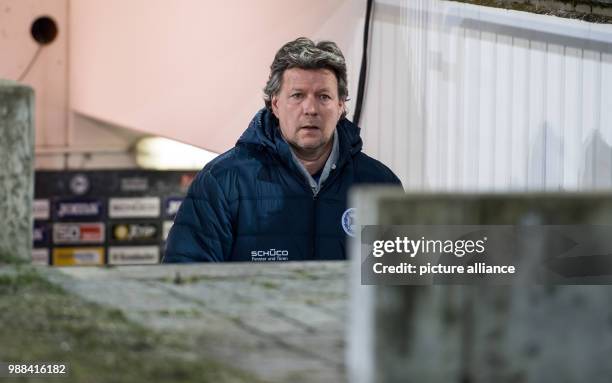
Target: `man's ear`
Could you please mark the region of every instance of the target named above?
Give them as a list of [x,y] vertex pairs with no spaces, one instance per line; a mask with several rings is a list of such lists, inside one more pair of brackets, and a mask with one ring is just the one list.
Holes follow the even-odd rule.
[[271,105],[273,114],[278,118],[278,107],[277,102],[278,104],[278,99],[277,95],[273,95],[271,99]]

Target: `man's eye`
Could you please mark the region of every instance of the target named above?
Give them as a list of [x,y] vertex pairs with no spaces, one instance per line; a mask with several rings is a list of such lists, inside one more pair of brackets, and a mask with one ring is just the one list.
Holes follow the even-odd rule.
[[300,93],[294,93],[290,95],[290,97],[295,98],[301,98],[302,96],[302,94]]
[[320,96],[321,100],[322,100],[326,101],[331,99],[332,98],[328,95],[325,94],[321,95]]

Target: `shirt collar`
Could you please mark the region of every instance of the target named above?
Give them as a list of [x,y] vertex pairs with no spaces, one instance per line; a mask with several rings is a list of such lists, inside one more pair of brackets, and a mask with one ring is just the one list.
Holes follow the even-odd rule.
[[308,183],[312,190],[314,195],[316,195],[325,181],[329,176],[331,171],[335,170],[339,155],[339,139],[337,129],[335,129],[332,137],[333,143],[331,152],[324,166],[318,182],[311,176],[291,148],[291,151],[293,160]]

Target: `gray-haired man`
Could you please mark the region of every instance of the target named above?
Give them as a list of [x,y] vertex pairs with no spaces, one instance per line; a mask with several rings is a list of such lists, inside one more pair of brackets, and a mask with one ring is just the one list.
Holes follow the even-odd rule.
[[359,136],[359,128],[346,119],[345,103],[348,96],[346,65],[344,57],[335,43],[327,41],[316,43],[306,38],[299,38],[284,45],[277,53],[271,66],[270,77],[264,89],[265,107],[257,113],[234,147],[208,164],[194,180],[178,213],[168,239],[164,262],[224,261],[275,261],[345,259],[346,234],[352,235],[352,209],[347,206],[347,191],[355,184],[375,183],[401,185],[399,179],[384,165],[361,152],[362,142]]

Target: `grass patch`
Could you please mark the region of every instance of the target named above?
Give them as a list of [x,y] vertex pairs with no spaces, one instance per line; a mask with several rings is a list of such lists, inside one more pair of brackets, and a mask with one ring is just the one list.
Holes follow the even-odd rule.
[[7,254],[0,252],[0,265],[14,265],[18,264],[20,265],[29,263],[29,262],[21,258],[16,257],[12,255]]
[[297,270],[293,270],[294,275],[297,279],[310,280],[319,280],[320,276],[315,273],[312,273],[302,269],[295,269]]
[[186,319],[195,318],[202,318],[202,313],[196,309],[178,309],[176,310],[160,310],[156,312],[159,316],[166,317],[182,318]]
[[263,288],[271,290],[275,290],[279,289],[280,285],[279,283],[267,280],[263,280],[265,281],[261,281],[260,284]]
[[184,275],[177,271],[173,277],[166,277],[153,279],[151,280],[158,281],[164,283],[177,284],[175,285],[193,284],[201,282],[233,281],[238,281],[243,279],[243,277],[237,276],[220,276],[198,275]]
[[[190,342],[179,333],[160,333],[152,331],[139,324],[128,321],[121,312],[84,301],[44,279],[34,267],[12,265],[11,272],[0,275],[0,362],[60,362],[69,364],[70,374],[61,382],[149,382],[153,381],[210,382],[255,382],[259,380],[245,372],[207,359],[197,350],[190,349]],[[18,378],[1,380],[20,382],[41,381],[41,378]]]

